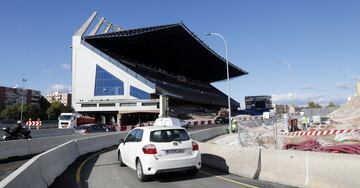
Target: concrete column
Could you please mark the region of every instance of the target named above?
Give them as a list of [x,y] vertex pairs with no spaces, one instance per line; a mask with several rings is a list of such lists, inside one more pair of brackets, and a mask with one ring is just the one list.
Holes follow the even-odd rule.
[[161,95],[160,96],[160,111],[159,115],[160,119],[162,117],[168,117],[168,97]]
[[103,16],[98,22],[90,33],[89,36],[94,35],[96,35],[97,31],[98,31],[102,24],[105,19]]
[[75,34],[75,36],[82,36],[86,31],[91,24],[95,17],[96,17],[97,13],[95,10],[90,17],[88,19]]
[[111,22],[110,24],[107,24],[107,26],[103,32],[104,34],[107,33],[108,33],[108,32],[112,26]]

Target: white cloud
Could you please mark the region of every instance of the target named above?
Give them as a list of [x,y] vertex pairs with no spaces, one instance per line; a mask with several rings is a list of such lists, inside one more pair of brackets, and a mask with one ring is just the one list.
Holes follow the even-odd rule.
[[305,84],[301,86],[301,89],[307,90],[311,90],[316,88],[317,87],[313,84]]
[[[295,93],[294,97],[294,101],[296,105],[302,106],[306,106],[308,102],[313,101],[319,103],[323,105],[327,105],[329,102],[333,102],[337,104],[343,104],[346,102],[347,98],[346,96],[338,95],[329,95],[322,93],[309,93],[299,94]],[[272,96],[272,100],[274,104],[291,104],[292,102],[292,97],[291,93],[286,93],[288,94],[273,94]]]
[[51,84],[50,91],[51,92],[71,92],[71,86],[67,85],[59,84],[53,84],[52,86]]
[[63,69],[66,70],[70,70],[71,69],[71,65],[66,63],[63,63],[62,66]]
[[342,82],[338,82],[336,83],[335,84],[336,89],[337,88],[346,90],[351,89],[352,85],[349,83]]

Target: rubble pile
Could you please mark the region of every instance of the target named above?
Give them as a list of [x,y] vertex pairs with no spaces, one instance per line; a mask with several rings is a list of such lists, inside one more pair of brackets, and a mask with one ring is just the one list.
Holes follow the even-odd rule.
[[360,128],[360,96],[354,96],[349,102],[336,110],[330,114],[329,115],[330,118],[335,122],[334,126],[339,129],[340,128],[350,128],[355,129]]

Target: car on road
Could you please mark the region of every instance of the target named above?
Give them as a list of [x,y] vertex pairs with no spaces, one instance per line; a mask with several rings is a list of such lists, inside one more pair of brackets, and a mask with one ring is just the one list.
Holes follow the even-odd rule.
[[184,120],[180,120],[181,127],[186,128],[190,128],[191,127],[189,122],[187,122]]
[[189,136],[184,128],[173,126],[151,126],[147,127],[138,127],[129,132],[125,139],[121,139],[118,148],[118,160],[121,167],[126,165],[130,168],[136,170],[137,177],[139,181],[145,181],[152,175],[175,171],[185,171],[191,175],[195,175],[201,167],[201,155],[198,144],[193,140]]
[[215,118],[215,124],[229,124],[229,119],[230,118],[226,117],[219,116]]
[[74,132],[78,134],[91,133],[99,133],[108,132],[112,132],[116,131],[115,127],[111,127],[107,125],[98,123],[99,124],[94,123],[96,124],[87,124],[81,125],[77,127],[74,128]]

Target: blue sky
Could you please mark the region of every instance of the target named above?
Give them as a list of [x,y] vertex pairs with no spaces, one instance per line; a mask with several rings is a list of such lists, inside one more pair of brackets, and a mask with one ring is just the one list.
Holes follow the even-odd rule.
[[[39,90],[44,94],[56,90],[68,90],[71,82],[70,66],[71,60],[71,36],[95,9],[99,15],[125,28],[133,28],[173,23],[181,21],[221,55],[224,56],[224,47],[220,38],[203,36],[204,32],[217,32],[222,34],[227,38],[229,48],[228,55],[230,62],[248,71],[249,75],[237,78],[231,80],[231,96],[240,102],[244,102],[244,96],[251,95],[272,95],[275,103],[287,103],[291,101],[290,92],[294,89],[296,102],[301,105],[313,100],[322,103],[333,101],[337,103],[344,103],[347,96],[354,94],[354,83],[360,72],[360,1],[302,0],[285,1],[276,0],[220,1],[184,1],[41,1],[20,1],[10,0],[1,2],[0,11],[1,22],[0,37],[0,85],[11,86],[19,85],[22,78],[28,78],[27,87]],[[290,63],[293,69],[293,82],[289,78],[289,72],[285,64],[277,64],[278,60]],[[214,83],[220,89],[226,92],[225,82]]]

